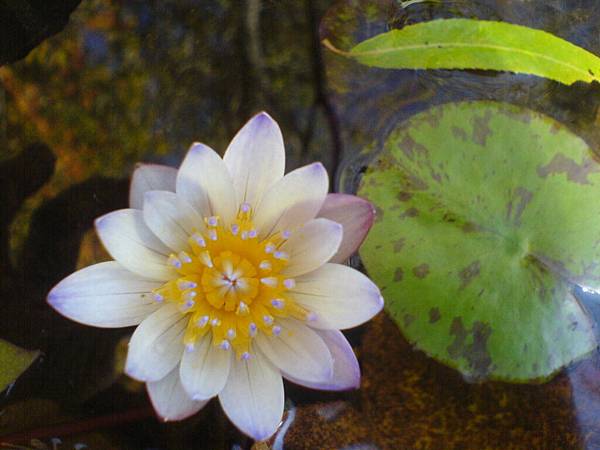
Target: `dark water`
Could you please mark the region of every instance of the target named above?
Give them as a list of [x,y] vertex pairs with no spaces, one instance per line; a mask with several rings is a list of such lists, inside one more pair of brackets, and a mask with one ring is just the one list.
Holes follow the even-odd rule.
[[[288,170],[314,160],[321,160],[336,177],[335,190],[354,192],[364,167],[398,121],[435,104],[462,99],[494,99],[526,106],[557,118],[599,148],[600,86],[580,84],[569,87],[533,77],[492,72],[390,71],[366,68],[325,51],[318,42],[325,36],[344,50],[363,39],[392,28],[441,17],[472,17],[507,21],[544,29],[600,55],[600,14],[595,0],[504,0],[423,2],[404,9],[398,1],[384,0],[330,2],[323,0],[173,1],[156,2],[83,0],[63,32],[42,43],[24,60],[1,67],[0,178],[0,269],[0,336],[23,347],[42,350],[43,356],[1,397],[0,442],[8,448],[175,449],[477,449],[600,449],[600,360],[597,354],[573,365],[543,385],[470,384],[453,371],[412,350],[385,315],[348,334],[362,363],[363,381],[360,391],[340,394],[311,391],[287,384],[287,416],[279,432],[269,444],[254,444],[234,429],[214,401],[196,416],[181,423],[162,424],[155,420],[142,386],[121,374],[126,338],[132,330],[99,330],[74,324],[51,312],[45,302],[46,292],[73,269],[108,258],[91,231],[94,217],[127,205],[128,176],[138,160],[178,165],[192,141],[200,140],[222,151],[233,134],[253,113],[265,109],[282,125],[288,153]],[[600,317],[597,298],[578,293],[592,315]]]

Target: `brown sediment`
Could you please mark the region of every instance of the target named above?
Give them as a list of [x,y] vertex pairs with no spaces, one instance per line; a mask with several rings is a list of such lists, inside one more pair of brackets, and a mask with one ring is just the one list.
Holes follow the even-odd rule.
[[[358,353],[362,369],[361,390],[338,395],[333,401],[346,400],[348,405],[332,420],[327,420],[319,413],[328,401],[302,405],[296,409],[296,419],[286,434],[285,448],[295,450],[310,449],[373,448],[384,450],[411,449],[481,450],[530,449],[551,449],[572,450],[586,448],[584,441],[597,444],[600,434],[600,425],[596,419],[600,413],[600,370],[589,360],[575,367],[570,379],[567,375],[560,375],[550,382],[539,385],[519,385],[497,382],[471,384],[465,381],[459,373],[438,363],[412,347],[401,335],[396,325],[385,315],[379,315],[368,326]],[[591,389],[592,394],[586,397],[584,420],[586,428],[580,432],[573,408],[573,391],[569,380],[575,380],[580,388]]]

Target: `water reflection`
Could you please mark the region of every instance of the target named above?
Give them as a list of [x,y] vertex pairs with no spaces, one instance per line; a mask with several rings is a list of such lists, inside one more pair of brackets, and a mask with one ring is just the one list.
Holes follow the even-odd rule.
[[[351,191],[355,188],[362,168],[373,152],[364,152],[365,147],[372,146],[376,149],[398,122],[430,106],[451,101],[480,99],[502,101],[524,106],[541,112],[567,124],[597,149],[600,142],[597,113],[600,100],[600,87],[597,83],[591,84],[577,83],[570,87],[532,76],[486,71],[405,71],[368,68],[342,57],[327,52],[326,65],[332,100],[339,114],[343,142],[346,153],[342,175],[343,189]],[[600,44],[595,37],[600,33],[599,14],[593,9],[594,1],[568,2],[553,0],[544,3],[507,0],[482,0],[475,2],[452,1],[415,3],[406,8],[394,0],[347,0],[337,2],[324,17],[321,28],[321,37],[329,39],[337,48],[348,49],[359,42],[387,30],[422,21],[454,17],[476,18],[506,21],[546,30],[598,54],[600,49]]]

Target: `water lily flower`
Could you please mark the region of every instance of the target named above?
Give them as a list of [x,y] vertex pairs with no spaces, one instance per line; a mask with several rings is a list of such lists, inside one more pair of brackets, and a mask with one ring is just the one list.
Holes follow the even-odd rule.
[[328,390],[345,390],[359,387],[360,370],[352,348],[339,330],[363,324],[382,309],[383,300],[378,289],[364,274],[342,264],[362,242],[374,219],[372,204],[352,195],[328,194],[328,174],[320,162],[305,166],[284,175],[284,142],[278,125],[269,115],[260,112],[236,134],[222,158],[207,145],[196,143],[191,147],[179,170],[159,165],[140,165],[134,173],[130,193],[130,209],[118,210],[96,219],[96,231],[114,261],[100,263],[77,271],[60,282],[48,295],[49,304],[68,319],[98,327],[124,327],[138,325],[130,340],[125,370],[128,375],[145,383],[156,413],[165,420],[181,420],[197,412],[216,395],[228,417],[241,430],[258,441],[272,436],[281,421],[284,407],[283,377],[306,387]]

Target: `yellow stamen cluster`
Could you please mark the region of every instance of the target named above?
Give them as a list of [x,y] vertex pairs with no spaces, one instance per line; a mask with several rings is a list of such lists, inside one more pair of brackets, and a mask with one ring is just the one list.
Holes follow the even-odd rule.
[[276,321],[280,318],[291,317],[301,320],[310,320],[311,314],[295,302],[288,292],[295,287],[295,281],[284,276],[281,272],[288,263],[289,255],[279,249],[291,233],[284,231],[261,240],[253,227],[251,207],[243,203],[233,224],[222,224],[218,217],[205,218],[205,226],[201,231],[197,230],[189,239],[189,251],[169,255],[168,264],[175,268],[179,276],[153,292],[155,300],[173,302],[179,306],[181,312],[191,316],[183,339],[187,350],[192,351],[200,338],[211,331],[213,344],[225,350],[234,349],[239,358],[250,358],[250,340],[259,333],[275,336],[282,332]]

